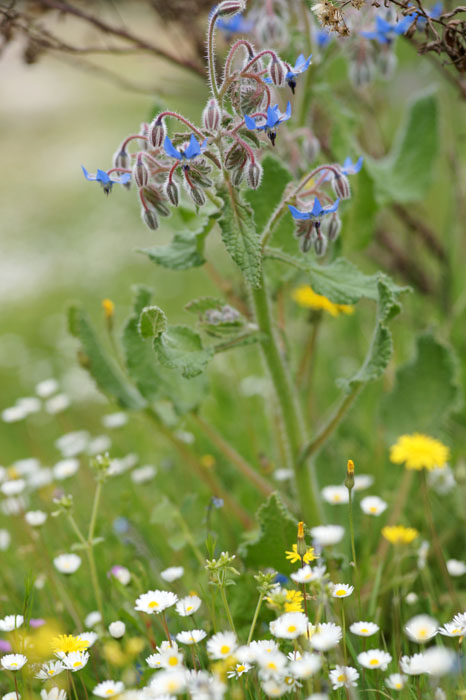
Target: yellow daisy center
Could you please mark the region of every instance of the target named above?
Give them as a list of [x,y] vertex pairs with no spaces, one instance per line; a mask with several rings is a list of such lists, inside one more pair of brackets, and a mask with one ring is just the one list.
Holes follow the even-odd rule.
[[267,668],[274,670],[278,669],[277,668],[276,664],[274,662],[270,662],[267,664]]
[[376,513],[377,511],[377,506],[371,506],[369,509],[371,513]]
[[230,647],[227,645],[222,645],[220,649],[220,653],[222,654],[226,654],[230,652]]
[[154,601],[151,601],[148,605],[148,607],[152,609],[159,606],[158,602]]
[[178,658],[176,657],[170,657],[169,661],[168,662],[170,666],[174,666],[178,665]]
[[295,625],[292,625],[288,626],[288,632],[291,633],[295,632],[296,631],[296,627]]
[[186,609],[187,612],[190,612],[193,608],[193,606],[187,606]]
[[335,593],[336,595],[341,597],[342,596],[346,595],[346,590],[344,589],[338,589]]
[[366,628],[361,628],[360,631],[362,634],[366,634],[368,633],[368,629]]
[[345,674],[340,674],[337,679],[339,683],[340,682],[346,682],[347,678]]
[[112,689],[108,689],[105,694],[108,696],[110,696],[114,695],[114,690]]
[[78,668],[82,666],[82,662],[78,661],[77,661],[73,663],[73,667],[76,668]]
[[245,666],[243,665],[238,665],[237,668],[237,672],[240,673],[244,671],[245,671]]
[[372,658],[374,659],[371,659],[369,663],[370,663],[371,666],[375,666],[379,664],[379,660],[376,658]]
[[428,631],[427,628],[421,628],[418,632],[418,637],[423,639],[424,638],[428,635]]

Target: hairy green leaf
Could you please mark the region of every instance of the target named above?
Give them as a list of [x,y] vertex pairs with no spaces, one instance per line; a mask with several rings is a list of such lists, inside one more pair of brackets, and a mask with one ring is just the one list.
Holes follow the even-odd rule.
[[261,277],[261,254],[258,236],[256,230],[252,211],[250,206],[244,203],[238,190],[231,188],[231,198],[225,193],[223,194],[224,206],[219,223],[223,241],[232,258],[241,270],[249,283],[254,287],[260,286]]
[[147,306],[142,309],[139,319],[139,324],[138,329],[141,336],[144,339],[156,337],[167,329],[167,317],[163,310],[156,306]]
[[204,249],[205,239],[216,221],[217,215],[214,215],[206,219],[201,220],[201,227],[195,230],[177,231],[172,240],[168,245],[160,246],[139,250],[145,254],[154,262],[166,268],[177,270],[183,270],[203,265],[205,261],[204,256]]
[[383,400],[381,411],[382,421],[388,441],[393,441],[401,434],[413,432],[423,432],[435,435],[444,425],[450,414],[461,406],[462,396],[458,380],[457,360],[451,348],[437,340],[430,332],[417,337],[416,356],[409,362],[398,369],[393,390]]
[[183,376],[189,379],[195,377],[204,371],[213,354],[212,348],[204,348],[199,334],[191,328],[181,325],[175,326],[169,326],[167,330],[154,339],[153,345],[157,359],[164,366],[172,369],[176,369],[180,370]]

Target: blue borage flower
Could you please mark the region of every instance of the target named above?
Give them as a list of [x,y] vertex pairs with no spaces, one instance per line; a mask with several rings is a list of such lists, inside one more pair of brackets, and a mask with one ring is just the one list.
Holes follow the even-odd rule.
[[230,18],[219,18],[216,24],[217,28],[224,32],[227,38],[231,37],[234,34],[247,34],[253,31],[254,26],[252,22],[245,19],[240,13]]
[[[408,9],[413,10],[413,14],[408,15],[413,18],[417,18],[417,22],[416,25],[419,30],[423,30],[426,26],[427,22],[426,18],[419,13],[414,6],[408,4]],[[429,10],[425,10],[428,17],[432,19],[438,19],[441,15],[443,11],[443,6],[442,2],[438,2]]]
[[315,40],[319,48],[324,48],[333,40],[331,34],[324,29],[318,29],[315,33]]
[[399,21],[393,24],[388,22],[380,16],[377,16],[375,22],[375,31],[366,31],[360,32],[360,35],[366,38],[375,40],[382,44],[390,44],[397,35],[401,35],[405,33],[415,19],[415,14],[411,14],[404,17]]
[[304,55],[300,54],[297,59],[294,67],[289,70],[286,75],[285,78],[292,91],[294,95],[297,82],[296,84],[296,77],[304,72],[309,68],[311,61],[312,54],[306,59]]
[[86,179],[90,181],[96,181],[100,183],[106,194],[110,193],[113,185],[115,183],[124,185],[129,183],[131,179],[131,175],[129,173],[125,173],[120,176],[114,175],[109,175],[105,170],[98,169],[95,175],[89,174],[84,166],[81,166]]
[[353,163],[350,157],[347,157],[341,167],[342,175],[350,175],[357,174],[361,170],[364,159],[361,155],[356,162],[357,163]]
[[282,114],[279,109],[277,104],[272,107],[270,105],[267,109],[267,117],[264,123],[257,124],[256,119],[248,115],[244,115],[245,124],[248,130],[263,130],[265,131],[273,146],[275,145],[276,135],[276,128],[283,122],[291,118],[291,104],[288,100],[286,111]]
[[331,205],[323,208],[318,198],[316,197],[311,211],[304,212],[299,210],[292,205],[288,205],[290,211],[294,219],[299,220],[310,220],[314,221],[319,220],[325,215],[335,212],[338,208],[339,202],[339,198]]
[[184,149],[176,149],[168,135],[165,138],[163,143],[165,152],[169,157],[175,158],[180,161],[193,159],[200,155],[207,148],[207,138],[200,145],[193,133],[190,136],[189,145]]

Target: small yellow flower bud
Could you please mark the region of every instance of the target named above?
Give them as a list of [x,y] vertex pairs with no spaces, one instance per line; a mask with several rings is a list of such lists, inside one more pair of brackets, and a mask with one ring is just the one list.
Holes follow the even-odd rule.
[[345,481],[345,485],[350,492],[353,489],[354,485],[354,464],[353,460],[349,459],[347,463],[347,473]]
[[112,318],[114,314],[114,309],[115,307],[113,302],[109,299],[104,299],[102,302],[102,308],[103,308],[106,319],[108,320]]
[[305,540],[304,531],[304,524],[301,520],[298,524],[297,545],[297,552],[302,559],[306,553],[307,549]]

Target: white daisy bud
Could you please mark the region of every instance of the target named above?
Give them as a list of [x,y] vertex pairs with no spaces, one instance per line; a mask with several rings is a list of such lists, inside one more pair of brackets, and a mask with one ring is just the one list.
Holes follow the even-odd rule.
[[109,624],[109,632],[112,637],[116,639],[119,639],[124,636],[126,629],[125,623],[121,621],[115,621]]

